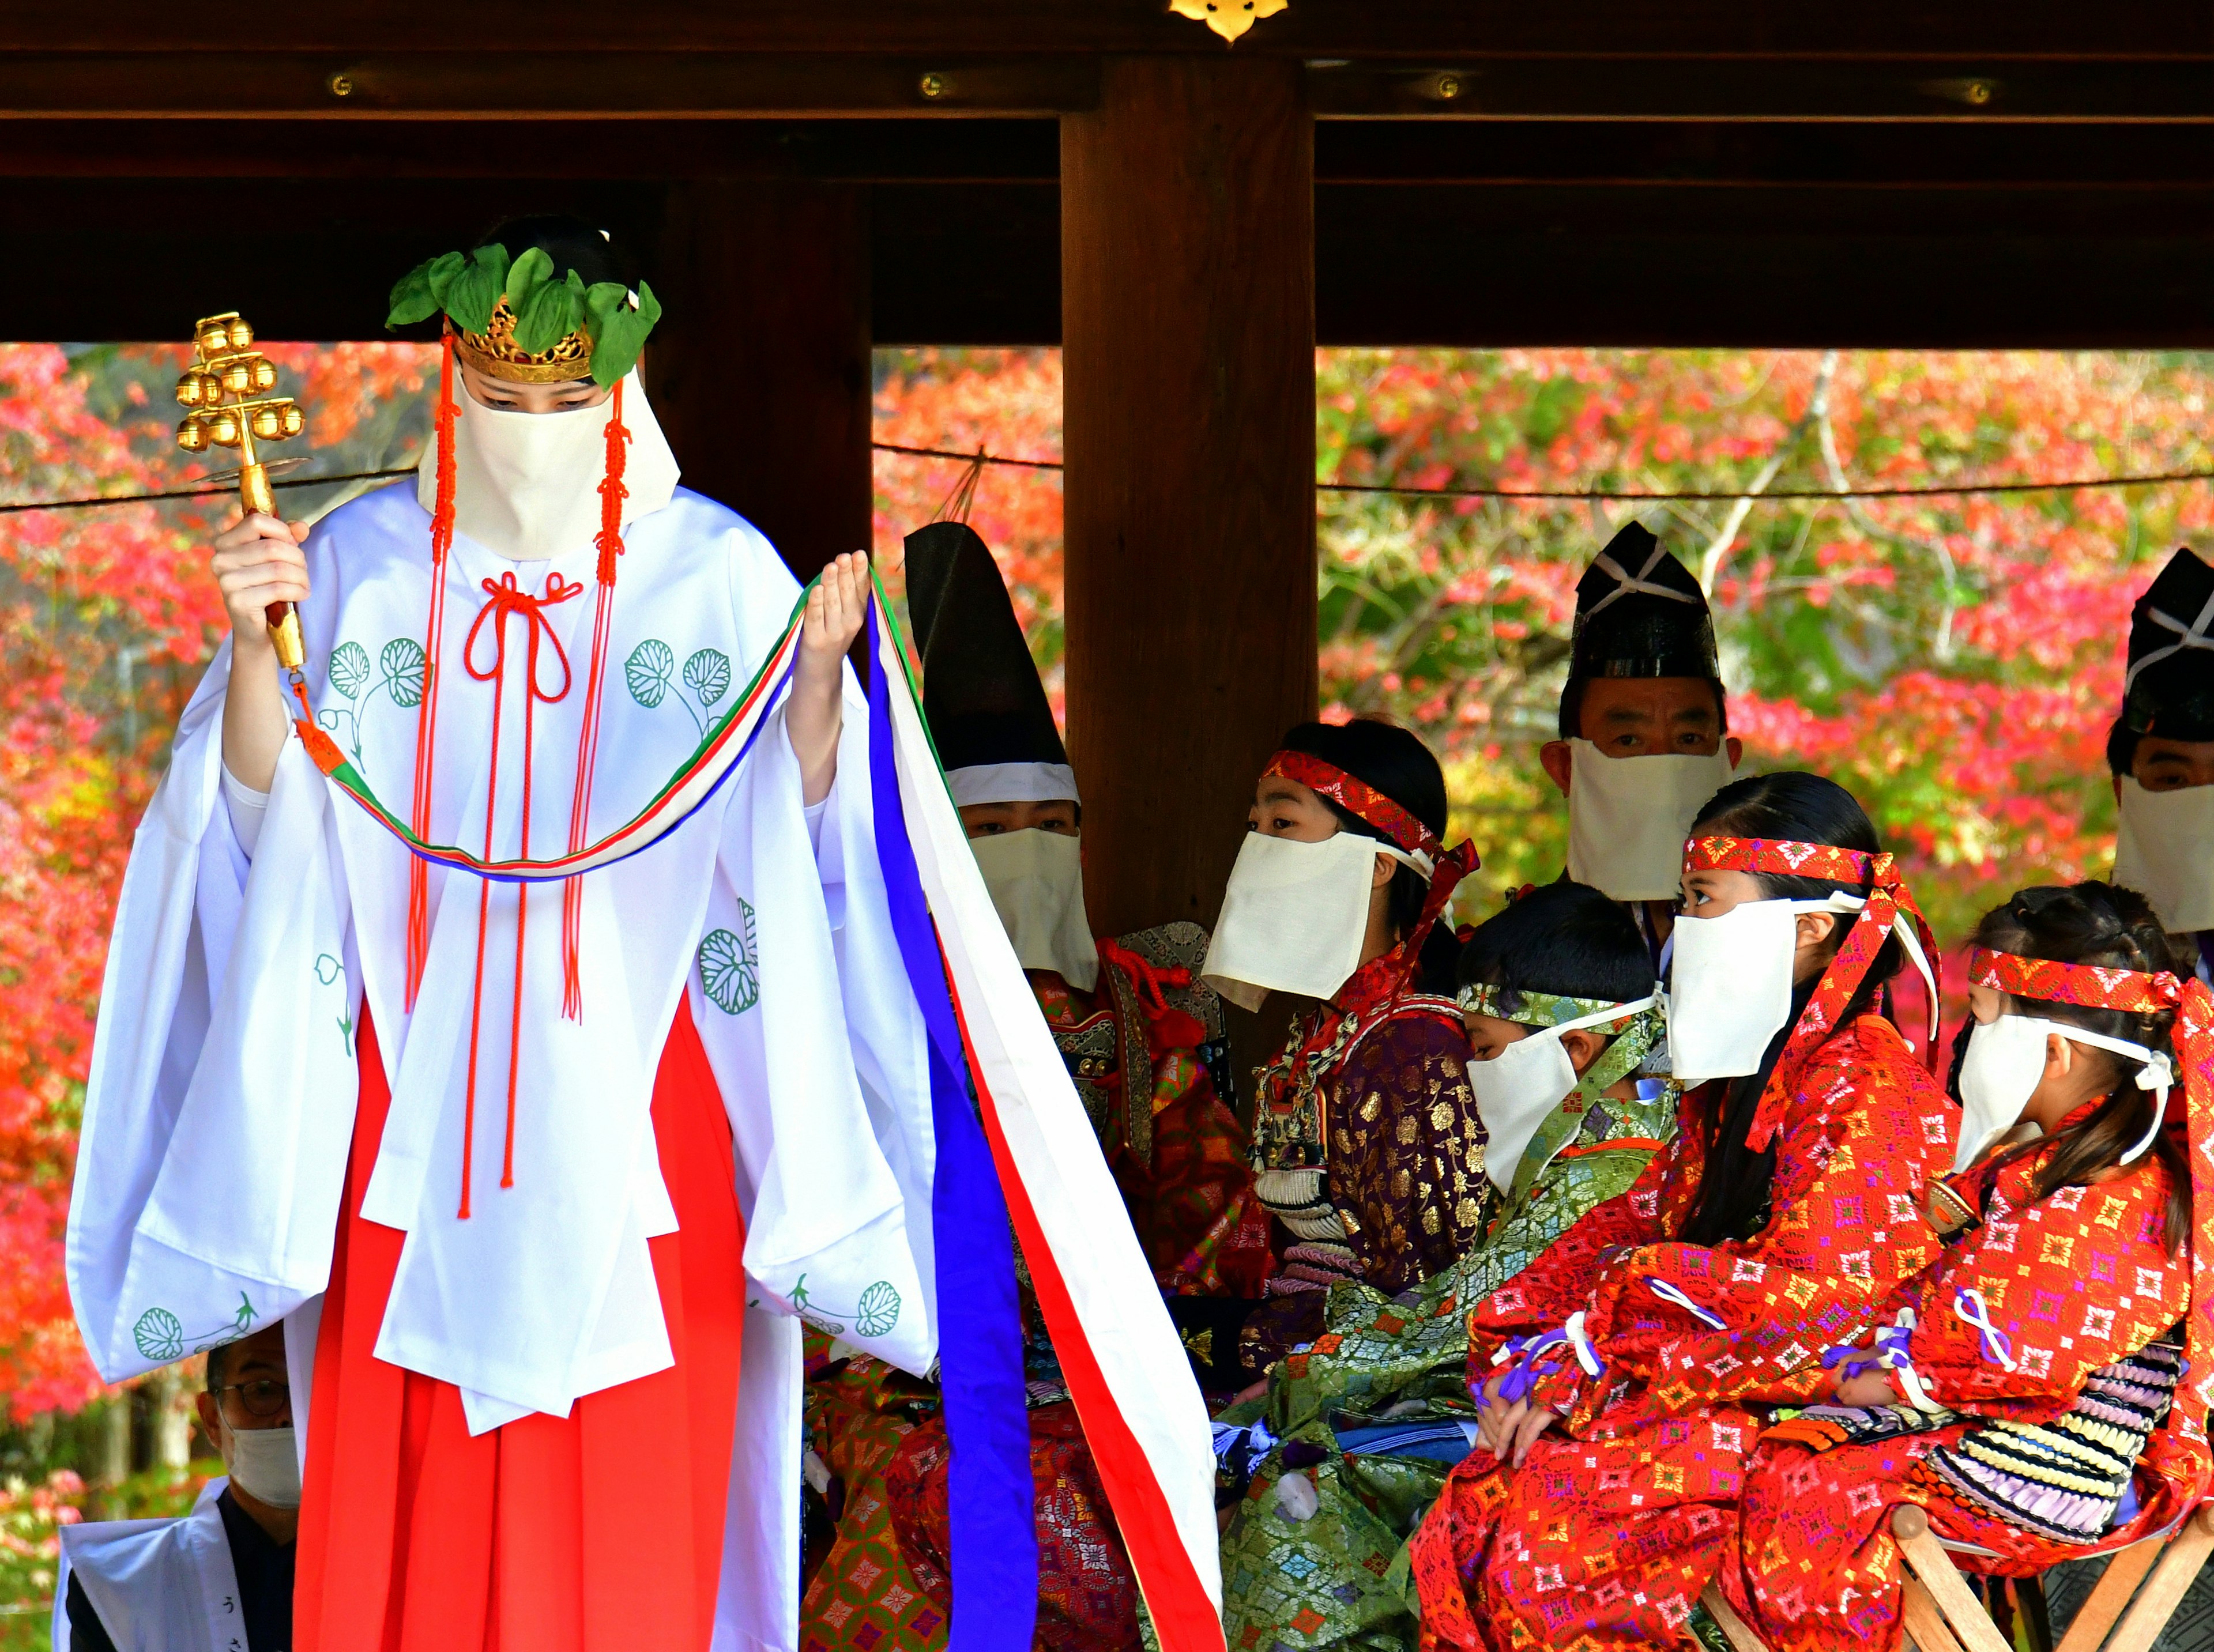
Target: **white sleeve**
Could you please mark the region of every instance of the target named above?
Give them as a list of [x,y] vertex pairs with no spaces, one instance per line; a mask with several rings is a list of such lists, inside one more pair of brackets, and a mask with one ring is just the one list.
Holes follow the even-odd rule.
[[288,1314],[326,1281],[358,1083],[351,1041],[359,1000],[328,787],[296,739],[286,740],[250,867],[241,852],[223,796],[219,728],[231,656],[225,641],[182,717],[169,769],[139,826],[124,881],[104,978],[68,1226],[66,1271],[78,1323],[96,1368],[112,1382],[165,1363]]
[[251,861],[268,805],[270,794],[249,788],[229,771],[226,763],[220,764],[222,788],[230,826],[242,856]]

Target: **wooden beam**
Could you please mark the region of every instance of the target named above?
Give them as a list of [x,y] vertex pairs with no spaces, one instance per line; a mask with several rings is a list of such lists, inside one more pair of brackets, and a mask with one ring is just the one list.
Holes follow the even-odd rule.
[[1318,125],[1316,140],[1317,182],[1333,185],[1432,183],[1636,185],[1667,192],[1723,186],[1814,186],[1935,192],[2096,185],[2104,189],[2195,185],[2214,178],[2214,126],[2119,124],[1864,123],[1533,121],[1379,120],[1334,120]]
[[875,186],[871,192],[874,338],[882,344],[961,344],[1017,345],[1057,344],[1061,339],[1061,191],[1051,182],[1007,186],[928,184]]
[[[205,51],[182,60],[174,52],[0,52],[0,119],[367,122],[525,118],[555,121],[896,115],[915,117],[1038,115],[1090,108],[1098,98],[1098,57],[1087,53],[976,56],[964,50],[890,56],[849,51],[778,55],[719,50],[488,52],[483,51]],[[1409,64],[1370,58],[1310,59],[1309,100],[1324,119],[1435,117],[1459,121],[1757,121],[1942,124],[2214,123],[2214,57],[2022,59],[1996,52],[1972,56],[1597,54],[1586,46],[1545,54],[1473,53]],[[252,87],[252,97],[211,97],[210,88]]]
[[[494,116],[506,119],[756,118],[760,116],[893,113],[914,116],[1036,115],[1086,107],[1096,95],[1096,65],[1083,58],[974,59],[957,53],[905,59],[838,54],[776,57],[702,52],[492,52],[473,51],[391,53],[242,52],[199,54],[181,64],[174,53],[0,53],[0,119],[49,118],[201,120],[324,119],[356,123]],[[250,87],[251,96],[211,96],[215,87]]]
[[809,578],[834,555],[870,546],[872,518],[868,226],[865,192],[854,186],[702,180],[671,187],[653,266],[665,316],[649,347],[646,372],[657,411],[682,467],[684,484],[732,507],[767,534],[799,578]]
[[[1299,0],[1240,40],[1233,56],[1392,58],[1446,60],[1466,55],[1537,53],[1654,55],[1984,56],[1992,59],[2106,55],[2172,58],[2214,52],[2214,14],[2161,0],[2113,0],[2098,6],[2019,3],[2019,0],[1948,0],[1942,4],[1813,8],[1798,0],[1583,0],[1575,6],[1532,6],[1513,0]],[[461,37],[472,52],[496,61],[511,44],[543,52],[707,51],[761,53],[1223,53],[1202,24],[1169,14],[1160,0],[749,0],[743,5],[702,6],[694,0],[634,0],[618,9],[583,0],[321,0],[313,6],[260,9],[251,20],[257,43],[271,52],[365,52],[433,49]],[[9,20],[9,43],[15,51],[201,52],[232,34],[167,0],[109,0],[99,6],[18,6]]]
[[[1649,344],[1972,348],[2214,348],[2204,273],[2214,262],[2214,187],[1844,189],[1817,186],[1593,186],[1501,185],[1315,187],[1317,332],[1323,344],[1385,345]],[[10,204],[41,229],[42,259],[0,271],[15,338],[62,341],[174,338],[197,314],[241,308],[272,338],[381,337],[386,292],[396,274],[515,210],[582,210],[644,249],[654,246],[665,187],[617,180],[457,178],[348,180],[23,179],[9,184]],[[1049,182],[868,185],[872,337],[887,344],[1049,344],[1060,342],[1061,192]],[[230,229],[243,202],[283,241],[285,259],[239,261]]]
[[1690,59],[1563,51],[1550,55],[1472,56],[1410,65],[1358,61],[1317,64],[1310,80],[1313,105],[1321,119],[1432,116],[1487,122],[1560,119],[1962,123],[2128,121],[2141,124],[2214,122],[2214,79],[2205,58],[2161,61],[2120,58],[2046,62],[2013,59],[1997,54],[1957,57],[1734,55]]
[[811,180],[843,182],[1055,183],[1059,174],[1059,131],[1053,119],[926,119],[853,118],[827,120],[637,119],[612,131],[604,121],[490,119],[380,121],[370,132],[341,119],[206,120],[56,119],[19,121],[0,130],[0,177],[117,179],[494,179],[503,173],[535,179],[663,180],[706,177]]
[[2202,348],[2214,345],[2214,321],[2203,303],[2204,272],[2214,253],[2214,198],[2205,191],[2082,192],[2064,199],[2023,191],[1978,197],[1928,192],[1642,191],[1318,186],[1318,333],[1327,344],[1477,345],[1563,344],[1963,348]]
[[1062,224],[1067,669],[1069,746],[1086,799],[1086,890],[1094,930],[1109,935],[1177,919],[1213,921],[1261,765],[1285,728],[1316,711],[1312,130],[1298,65],[1227,55],[1209,59],[1122,59],[1106,65],[1100,108],[1064,120]]

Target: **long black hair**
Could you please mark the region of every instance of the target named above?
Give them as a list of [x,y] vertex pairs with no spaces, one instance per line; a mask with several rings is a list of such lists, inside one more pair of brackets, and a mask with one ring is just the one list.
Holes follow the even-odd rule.
[[[1342,724],[1307,722],[1294,726],[1279,742],[1281,748],[1318,758],[1358,778],[1409,812],[1441,839],[1447,826],[1447,801],[1443,773],[1438,760],[1413,733],[1381,719],[1361,718]],[[1385,920],[1398,940],[1404,941],[1417,925],[1430,884],[1410,868],[1398,864],[1387,887]],[[1416,984],[1423,990],[1451,993],[1458,944],[1441,924],[1427,937],[1415,974]],[[1342,831],[1385,841],[1384,832],[1326,797],[1320,797]]]
[[[2170,971],[2186,976],[2150,903],[2138,893],[2096,881],[2070,886],[2027,887],[1983,917],[1975,936],[1978,945],[2014,955],[2154,973]],[[2034,1196],[2041,1199],[2065,1186],[2088,1186],[2098,1173],[2118,1166],[2150,1127],[2156,1095],[2136,1084],[2136,1070],[2125,1058],[2095,1046],[2082,1045],[2076,1058],[2099,1064],[2110,1082],[2107,1094],[2092,1115],[2074,1126],[2013,1149],[2008,1157],[2055,1149],[2033,1180]],[[2009,995],[2009,1008],[2174,1057],[2171,1043],[2174,1010],[2131,1013]],[[2180,1251],[2190,1228],[2189,1168],[2165,1129],[2156,1138],[2151,1155],[2164,1159],[2171,1176],[2163,1240],[2171,1255]],[[1971,1029],[1964,1027],[1959,1037],[1964,1047]]]
[[[1697,1203],[1681,1236],[1685,1242],[1710,1246],[1752,1237],[1764,1224],[1776,1162],[1774,1142],[1756,1155],[1746,1143],[1759,1100],[1785,1045],[1820,982],[1820,975],[1794,985],[1790,1013],[1766,1050],[1757,1072],[1729,1081],[1710,1124]],[[1874,826],[1850,793],[1826,777],[1800,771],[1741,777],[1723,787],[1702,809],[1690,832],[1694,837],[1719,835],[1823,844],[1873,855],[1881,849]],[[1839,893],[1868,897],[1873,883],[1758,872],[1752,875],[1763,899],[1818,900]],[[1895,936],[1887,938],[1830,1035],[1878,1007],[1884,985],[1901,967],[1904,954]],[[1828,941],[1825,965],[1842,944],[1851,921],[1842,914]]]

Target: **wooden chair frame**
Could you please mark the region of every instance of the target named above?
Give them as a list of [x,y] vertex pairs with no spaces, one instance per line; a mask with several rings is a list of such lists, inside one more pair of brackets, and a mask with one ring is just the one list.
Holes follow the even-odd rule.
[[[2118,1551],[2053,1652],[2149,1652],[2211,1552],[2214,1554],[2214,1501],[2202,1504],[2173,1533],[2150,1537]],[[1908,1570],[1903,1582],[1902,1616],[1905,1641],[1918,1652],[2015,1652],[1969,1587],[1949,1552],[1931,1531],[1925,1510],[1910,1504],[1894,1510],[1892,1525]],[[1716,1582],[1704,1590],[1701,1601],[1737,1652],[1769,1652],[1755,1631],[1736,1613]]]

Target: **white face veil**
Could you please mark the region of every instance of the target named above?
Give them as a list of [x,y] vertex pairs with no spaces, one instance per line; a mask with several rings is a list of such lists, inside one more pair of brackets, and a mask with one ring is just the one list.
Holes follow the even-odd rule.
[[1054,971],[1079,991],[1092,991],[1098,972],[1098,951],[1085,905],[1079,839],[1076,836],[1034,827],[971,838],[969,843],[994,905],[1024,968]]
[[1725,744],[1708,755],[1664,754],[1618,759],[1607,756],[1592,742],[1580,738],[1570,741],[1569,875],[1620,901],[1675,899],[1680,888],[1684,844],[1701,807],[1735,776]]
[[[525,562],[549,559],[590,547],[602,526],[601,483],[607,472],[607,433],[618,401],[614,395],[595,407],[537,414],[486,407],[468,394],[457,367],[456,388],[454,520],[456,533],[503,558]],[[622,482],[626,524],[668,505],[679,479],[680,470],[634,370],[620,386],[623,424],[629,433]],[[418,499],[426,510],[435,511],[439,459],[436,428],[418,472]]]
[[1326,1000],[1331,998],[1361,965],[1377,856],[1389,856],[1428,875],[1428,866],[1384,840],[1343,830],[1315,843],[1249,832],[1231,874],[1202,975],[1226,1000],[1248,1009],[1257,1009],[1271,990]]
[[2193,933],[2214,929],[2214,785],[2151,792],[2126,775],[2119,780],[2119,825],[2113,882],[2144,894],[2170,933]]

